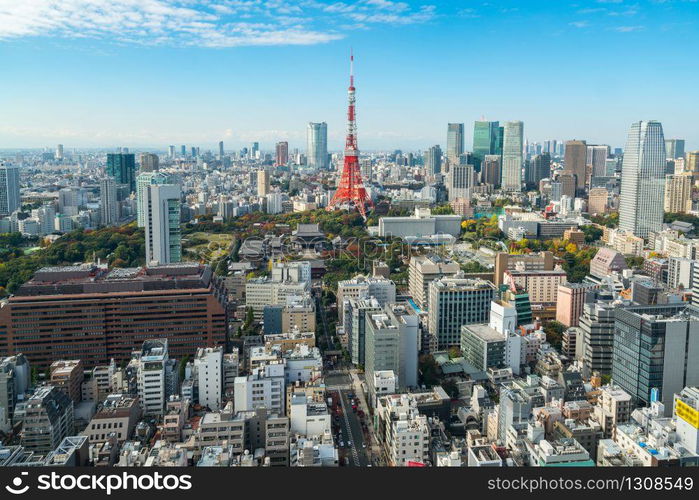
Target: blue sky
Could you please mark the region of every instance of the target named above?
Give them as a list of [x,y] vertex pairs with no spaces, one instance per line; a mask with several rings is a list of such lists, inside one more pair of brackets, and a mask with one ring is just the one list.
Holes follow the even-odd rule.
[[304,147],[306,121],[328,121],[330,149],[339,150],[343,142],[349,50],[355,51],[360,149],[423,149],[435,143],[445,145],[447,122],[466,122],[468,147],[475,119],[523,120],[529,141],[579,138],[621,147],[630,123],[643,118],[663,121],[666,137],[686,138],[688,148],[699,148],[697,37],[699,2],[690,0],[481,1],[299,0],[5,0],[0,3],[0,148],[52,146],[60,141],[67,148],[87,146],[149,148],[183,143],[208,148],[223,138],[229,150],[257,141],[267,150],[278,140],[288,140],[292,147]]

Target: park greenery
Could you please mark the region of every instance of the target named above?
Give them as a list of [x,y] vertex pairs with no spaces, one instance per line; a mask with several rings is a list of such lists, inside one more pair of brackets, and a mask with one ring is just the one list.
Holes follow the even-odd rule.
[[[79,229],[66,234],[59,238],[52,244],[30,253],[17,253],[17,247],[8,253],[12,258],[0,258],[0,296],[13,293],[40,268],[46,266],[67,265],[100,259],[114,267],[127,267],[143,265],[145,260],[145,246],[143,229],[138,228],[135,223],[118,227],[108,227],[95,230]],[[2,234],[0,238],[0,242],[16,243],[20,242],[17,236]]]

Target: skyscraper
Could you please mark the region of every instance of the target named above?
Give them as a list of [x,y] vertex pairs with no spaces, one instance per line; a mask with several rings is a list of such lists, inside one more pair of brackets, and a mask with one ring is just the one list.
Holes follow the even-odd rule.
[[685,139],[666,139],[665,143],[667,158],[671,158],[674,159],[679,158],[683,158],[685,154]]
[[136,169],[135,164],[135,155],[126,153],[108,153],[107,158],[106,175],[114,178],[117,184],[129,185],[130,191],[135,191],[135,173]]
[[222,159],[224,156],[224,145],[223,141],[219,141],[218,145],[219,151],[218,156],[219,154],[219,159]]
[[100,180],[100,208],[101,222],[104,226],[115,224],[118,220],[118,208],[116,183],[112,177],[106,177]]
[[447,142],[447,158],[450,163],[458,163],[458,159],[464,151],[464,123],[448,123]]
[[667,175],[665,179],[664,204],[664,212],[673,213],[683,213],[691,211],[692,207],[692,192],[693,178],[690,173],[685,172],[675,175]]
[[605,145],[587,145],[587,158],[586,160],[588,177],[602,177],[606,175],[606,162],[609,155],[609,146]]
[[523,161],[523,121],[509,121],[504,124],[502,175],[501,187],[505,190],[516,191],[521,191],[521,177]]
[[429,148],[425,153],[425,168],[427,175],[433,175],[441,173],[441,161],[442,153],[441,149],[439,145],[436,145]]
[[263,197],[270,192],[270,179],[269,172],[263,168],[262,170],[258,170],[257,175],[257,192],[258,196]]
[[481,164],[481,182],[491,185],[496,188],[500,186],[501,178],[501,165],[502,157],[499,155],[485,155],[485,156]]
[[64,156],[63,149],[63,144],[58,144],[56,148],[55,157],[56,160],[63,160]]
[[276,157],[275,166],[282,166],[287,165],[288,161],[288,142],[284,141],[276,143]]
[[140,172],[151,172],[159,170],[159,158],[157,154],[147,153],[142,153],[140,156]]
[[186,145],[181,145],[181,157],[184,158],[186,157]]
[[477,172],[481,170],[481,165],[486,155],[501,155],[503,144],[503,128],[499,127],[499,122],[495,121],[477,121],[474,123],[473,148],[474,166]]
[[162,172],[154,171],[156,172],[146,172],[142,173],[137,177],[136,186],[137,210],[137,221],[138,227],[145,227],[148,208],[146,205],[148,201],[145,191],[147,190],[149,185],[158,185],[171,184],[172,182],[171,176]]
[[174,159],[175,155],[175,147],[174,145],[170,145],[168,148],[168,155],[170,159]]
[[176,184],[152,184],[147,186],[144,192],[145,198],[143,205],[146,209],[145,220],[145,232],[146,264],[156,261],[161,264],[179,262],[181,261],[180,201],[181,193],[181,187]]
[[632,124],[629,133],[624,153],[621,180],[621,190],[619,210],[619,228],[631,232],[637,236],[646,238],[650,232],[661,230],[663,221],[664,180],[666,156],[662,125],[657,121],[640,121]]
[[586,176],[587,170],[586,164],[587,160],[587,145],[585,141],[577,140],[570,140],[565,143],[564,167],[564,171],[569,173],[575,175],[576,183],[575,188],[576,192],[582,190],[585,186],[587,175]]
[[20,180],[19,169],[17,166],[0,163],[0,215],[9,215],[20,208],[21,204],[20,195]]
[[533,156],[529,163],[528,175],[526,180],[528,184],[538,185],[542,178],[550,178],[551,174],[551,158],[549,153],[541,153]]
[[694,181],[699,180],[699,151],[692,151],[686,153],[686,157],[684,170],[692,174]]
[[327,128],[327,124],[324,122],[319,123],[309,122],[307,128],[307,166],[314,169],[328,169]]

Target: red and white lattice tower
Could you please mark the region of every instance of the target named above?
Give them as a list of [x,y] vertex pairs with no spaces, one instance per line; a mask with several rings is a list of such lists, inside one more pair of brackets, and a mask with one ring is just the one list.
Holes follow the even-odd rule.
[[374,206],[363,184],[359,163],[359,153],[357,143],[357,135],[355,105],[355,92],[353,70],[353,54],[350,58],[350,85],[348,89],[348,126],[344,156],[344,164],[338,188],[326,209],[331,210],[343,207],[351,208],[353,205],[366,221],[366,207]]

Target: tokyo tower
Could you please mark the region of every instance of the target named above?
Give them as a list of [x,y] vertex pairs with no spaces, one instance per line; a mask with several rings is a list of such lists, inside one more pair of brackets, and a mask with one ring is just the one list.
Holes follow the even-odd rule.
[[366,207],[374,206],[363,184],[358,160],[359,154],[357,143],[357,137],[355,103],[355,92],[353,70],[353,53],[350,57],[350,84],[348,90],[348,126],[344,156],[344,164],[338,188],[328,206],[328,210],[346,207],[347,208],[355,207],[366,221]]

